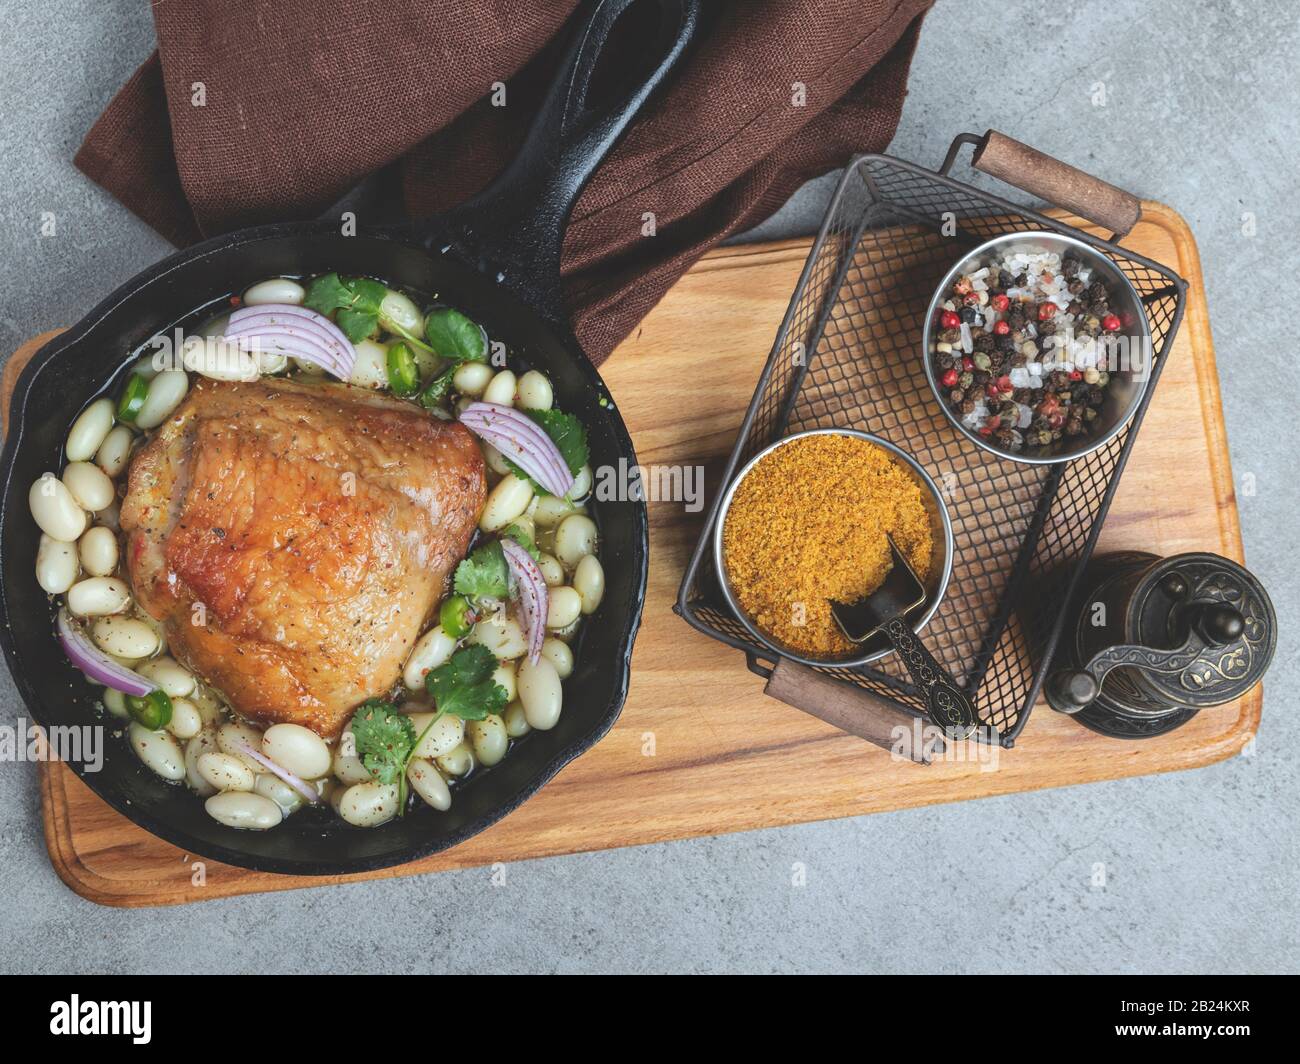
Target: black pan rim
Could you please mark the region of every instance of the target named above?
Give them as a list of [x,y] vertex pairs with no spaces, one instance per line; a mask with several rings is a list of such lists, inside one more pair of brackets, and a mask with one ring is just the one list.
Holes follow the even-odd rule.
[[[649,535],[647,506],[644,500],[634,500],[634,542],[631,597],[636,606],[626,617],[618,642],[621,651],[609,666],[616,671],[612,694],[605,708],[589,730],[554,755],[503,803],[456,831],[400,853],[352,860],[296,861],[263,858],[199,839],[163,823],[146,810],[99,789],[95,775],[76,763],[68,765],[92,791],[124,817],[186,853],[259,872],[297,876],[334,876],[364,873],[407,864],[444,851],[487,829],[521,806],[573,760],[593,747],[609,732],[622,712],[630,685],[631,659],[644,607],[648,576]],[[242,245],[275,238],[314,235],[340,236],[336,222],[309,221],[270,224],[235,231],[179,251],[128,279],[73,325],[40,348],[19,374],[6,418],[6,438],[0,456],[0,499],[6,498],[14,475],[15,460],[23,441],[31,383],[44,367],[90,332],[110,312],[144,286],[153,283],[185,264]],[[8,590],[0,580],[0,642],[18,693],[37,724],[48,725],[43,706],[19,663],[12,627]],[[616,443],[631,465],[637,466],[635,450],[618,406],[611,401],[608,410]],[[413,246],[429,255],[400,230],[362,227],[357,236]],[[575,356],[589,387],[608,397],[609,392],[594,365],[583,354]],[[0,504],[0,563],[4,548],[3,528],[11,514]],[[573,352],[582,350],[570,334],[559,333],[556,338]]]

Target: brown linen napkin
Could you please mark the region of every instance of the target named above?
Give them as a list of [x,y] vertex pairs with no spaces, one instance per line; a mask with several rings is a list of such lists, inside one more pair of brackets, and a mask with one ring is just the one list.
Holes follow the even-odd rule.
[[[129,80],[91,130],[74,163],[163,235],[180,245],[258,222],[313,217],[372,171],[400,158],[407,209],[427,216],[484,186],[516,149],[548,76],[555,49],[544,47],[562,28],[576,0],[506,3],[487,0],[169,0],[153,5],[159,49]],[[564,272],[575,332],[592,359],[599,363],[703,251],[771,214],[805,180],[840,165],[852,152],[882,150],[895,131],[921,18],[932,0],[711,0],[700,39],[674,76],[593,178],[575,209],[565,246]],[[491,106],[489,96],[495,82],[506,84],[506,107]],[[646,212],[654,214],[655,236],[643,236]]]

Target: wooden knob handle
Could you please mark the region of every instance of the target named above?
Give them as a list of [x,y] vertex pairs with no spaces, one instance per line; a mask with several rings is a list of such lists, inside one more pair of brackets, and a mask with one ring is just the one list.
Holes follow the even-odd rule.
[[[899,709],[868,690],[847,685],[811,668],[781,659],[774,668],[765,690],[766,694],[891,752],[895,751],[920,764],[930,764],[935,748],[943,739],[933,735],[919,743],[913,742],[910,737],[925,732],[917,727],[919,719]],[[899,728],[904,729],[909,741],[900,742]]]
[[1120,237],[1128,233],[1141,216],[1141,204],[1136,196],[994,130],[989,130],[974,154],[972,164],[975,168],[1108,229]]

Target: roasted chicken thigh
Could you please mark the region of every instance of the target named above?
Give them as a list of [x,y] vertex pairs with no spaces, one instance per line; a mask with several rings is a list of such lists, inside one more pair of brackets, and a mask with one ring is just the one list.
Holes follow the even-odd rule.
[[293,721],[332,739],[360,701],[387,693],[398,679],[404,659],[445,591],[451,571],[468,548],[486,497],[485,469],[478,444],[463,426],[425,414],[412,404],[347,385],[267,378],[257,382],[200,381],[132,462],[120,523],[127,538],[127,571],[141,607],[164,624],[170,652],[224,696],[239,714],[261,725]]

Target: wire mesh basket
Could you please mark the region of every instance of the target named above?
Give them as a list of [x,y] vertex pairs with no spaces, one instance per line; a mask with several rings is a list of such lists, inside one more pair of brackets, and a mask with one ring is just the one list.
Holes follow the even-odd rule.
[[[698,630],[746,653],[751,670],[769,676],[775,652],[755,642],[725,604],[709,549],[719,502],[738,469],[764,446],[791,433],[817,428],[854,428],[876,434],[906,449],[944,490],[956,537],[953,574],[946,597],[926,629],[926,643],[975,703],[982,722],[1009,748],[1028,720],[1063,625],[1062,611],[1087,563],[1183,314],[1187,283],[1156,262],[1043,214],[1029,210],[949,176],[963,146],[982,139],[963,133],[938,171],[878,153],[857,157],[846,167],[780,327],[681,585],[676,610]],[[1008,460],[973,446],[950,425],[926,381],[921,336],[928,302],[945,271],[966,251],[1003,232],[1051,230],[1079,238],[1112,260],[1134,283],[1145,309],[1152,337],[1153,379],[1127,428],[1099,449],[1068,462],[1035,466]],[[893,655],[866,667],[819,666],[817,671],[869,691],[916,717],[925,716],[925,701]]]

